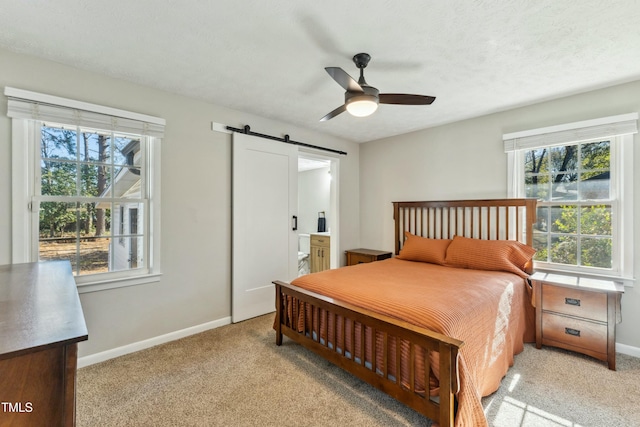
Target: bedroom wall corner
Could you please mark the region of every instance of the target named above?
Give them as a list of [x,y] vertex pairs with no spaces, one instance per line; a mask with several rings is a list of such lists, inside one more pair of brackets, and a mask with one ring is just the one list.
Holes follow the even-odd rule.
[[[507,133],[640,111],[640,80],[618,85],[461,121],[403,135],[365,143],[360,149],[360,211],[367,214],[361,215],[360,230],[363,246],[386,250],[394,250],[393,223],[391,202],[405,200],[437,200],[507,197],[507,160],[503,148],[502,135]],[[640,282],[633,287],[627,287],[622,298],[622,322],[617,329],[617,343],[632,348],[640,348],[640,336],[635,325],[640,324]],[[636,221],[633,235],[635,250],[634,272],[636,276],[640,273],[640,222]],[[634,183],[640,182],[640,140],[636,133],[634,148]],[[636,216],[640,211],[640,185],[634,185],[634,209]]]

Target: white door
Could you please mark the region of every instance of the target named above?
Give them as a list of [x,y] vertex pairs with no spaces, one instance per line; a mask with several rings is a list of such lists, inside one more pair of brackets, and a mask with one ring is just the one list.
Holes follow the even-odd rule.
[[232,322],[236,322],[275,311],[275,288],[271,281],[277,280],[292,281],[297,276],[297,232],[293,230],[297,213],[297,146],[238,133],[233,136],[232,211]]

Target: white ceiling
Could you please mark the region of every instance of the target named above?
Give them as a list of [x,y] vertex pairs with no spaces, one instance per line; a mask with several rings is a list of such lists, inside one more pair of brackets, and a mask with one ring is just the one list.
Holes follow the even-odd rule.
[[[382,138],[633,80],[640,79],[640,0],[409,0],[397,1],[369,0],[273,0],[265,1],[231,0],[187,1],[121,0],[99,1],[55,0],[0,0],[0,45],[12,51],[29,54],[277,120],[359,142]],[[368,83],[384,93],[410,93],[437,96],[431,106],[382,105],[370,118],[355,118],[346,113],[321,124],[318,119],[343,103],[344,92],[322,68],[337,65],[357,79],[357,70],[350,57],[362,51],[373,57],[365,73]]]

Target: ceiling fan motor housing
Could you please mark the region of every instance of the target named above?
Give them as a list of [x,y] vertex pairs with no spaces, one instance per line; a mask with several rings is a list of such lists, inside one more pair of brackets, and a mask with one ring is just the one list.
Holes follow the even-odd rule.
[[345,104],[355,101],[355,98],[359,98],[361,100],[365,99],[370,100],[377,103],[379,102],[379,90],[374,87],[366,85],[361,85],[364,92],[345,91]]

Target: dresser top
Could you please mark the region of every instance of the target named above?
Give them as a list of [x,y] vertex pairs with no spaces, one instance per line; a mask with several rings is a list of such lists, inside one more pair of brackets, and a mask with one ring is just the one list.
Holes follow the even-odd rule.
[[557,273],[539,272],[535,272],[530,278],[531,280],[548,282],[556,285],[601,291],[606,292],[624,292],[624,284],[611,280],[591,278],[592,277],[585,277],[579,274],[571,274],[565,273],[561,274]]
[[25,353],[89,339],[88,333],[74,278],[68,261],[53,261],[47,262],[6,265],[0,266],[0,360]]

